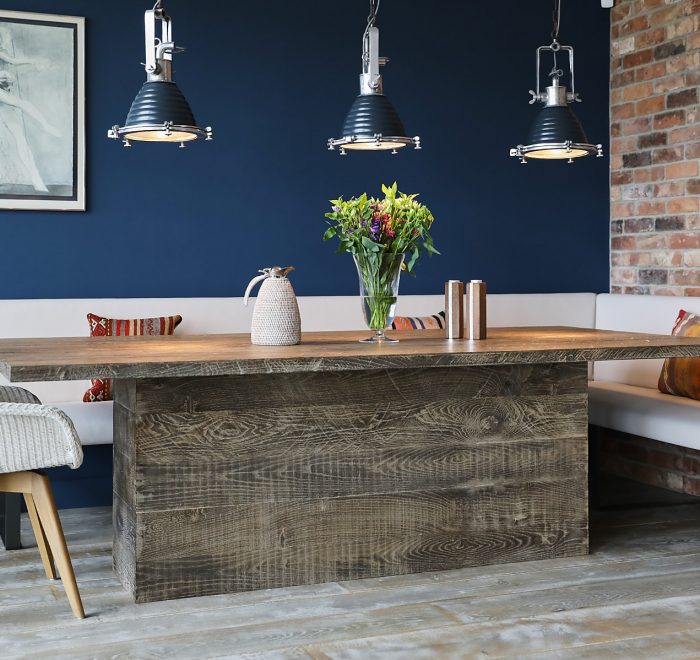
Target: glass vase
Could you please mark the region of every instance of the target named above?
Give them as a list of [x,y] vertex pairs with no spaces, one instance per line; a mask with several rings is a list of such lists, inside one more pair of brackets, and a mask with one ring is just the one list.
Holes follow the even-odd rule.
[[388,254],[369,252],[353,255],[359,278],[361,302],[365,321],[370,329],[374,331],[373,335],[360,341],[366,343],[378,343],[382,342],[393,343],[400,340],[387,337],[384,332],[391,324],[394,317],[399,288],[400,276],[404,258],[403,254]]

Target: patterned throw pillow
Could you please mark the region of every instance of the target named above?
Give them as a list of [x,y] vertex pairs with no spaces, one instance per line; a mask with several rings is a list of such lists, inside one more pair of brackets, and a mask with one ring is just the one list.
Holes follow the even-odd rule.
[[[87,317],[90,328],[90,335],[94,337],[119,336],[168,335],[172,335],[175,329],[182,322],[182,317],[178,315],[174,316],[155,318],[124,320],[101,317],[94,314],[88,314]],[[112,400],[111,379],[93,379],[91,387],[84,393],[83,402],[108,401]]]
[[[700,358],[666,358],[658,382],[658,389],[664,393],[700,400]],[[672,332],[673,336],[700,337],[700,316],[681,309]]]
[[445,325],[445,312],[443,311],[438,314],[425,317],[395,317],[391,326],[392,330],[404,331],[433,329],[444,329]]

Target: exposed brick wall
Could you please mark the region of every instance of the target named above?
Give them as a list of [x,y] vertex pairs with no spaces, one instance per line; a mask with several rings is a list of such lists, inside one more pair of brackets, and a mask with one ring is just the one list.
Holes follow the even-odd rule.
[[[614,293],[700,296],[700,0],[616,0],[611,16],[611,77],[610,81],[611,153],[611,264],[610,290]],[[700,495],[700,452],[620,433],[606,431],[601,441],[600,456],[603,470],[650,484],[693,495]]]
[[611,14],[611,292],[620,293],[700,296],[700,0],[617,0]]
[[692,495],[700,496],[700,451],[651,440],[615,431],[601,429],[594,437],[598,437],[600,443],[598,449],[599,467],[604,471],[663,488]]

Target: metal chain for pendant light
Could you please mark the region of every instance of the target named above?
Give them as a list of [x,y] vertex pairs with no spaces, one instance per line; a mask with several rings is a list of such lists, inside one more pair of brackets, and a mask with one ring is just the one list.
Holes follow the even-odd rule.
[[368,17],[368,28],[375,26],[378,11],[381,0],[370,0],[370,13]]
[[370,0],[370,12],[367,19],[367,25],[363,35],[363,61],[366,66],[368,63],[368,58],[366,46],[369,32],[370,29],[375,26],[378,12],[381,0]]
[[552,15],[553,23],[553,29],[551,35],[553,41],[558,41],[560,27],[561,5],[561,0],[554,0],[554,7]]
[[550,75],[556,75],[560,78],[563,74],[563,70],[558,69],[557,55],[557,51],[559,47],[558,40],[560,28],[561,10],[561,0],[554,0],[554,8],[552,13],[553,27],[551,34],[552,42],[553,68]]
[[374,27],[376,23],[377,15],[379,8],[381,0],[370,0],[370,12],[367,19],[367,25],[363,37],[363,43],[367,36],[370,28]]

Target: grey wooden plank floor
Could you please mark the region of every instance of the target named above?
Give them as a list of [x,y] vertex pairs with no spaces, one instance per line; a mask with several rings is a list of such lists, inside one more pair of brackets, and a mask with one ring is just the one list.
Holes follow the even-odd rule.
[[[595,515],[592,536],[592,554],[588,557],[492,566],[488,567],[136,605],[122,589],[111,568],[111,514],[109,509],[62,510],[61,515],[88,617],[84,622],[73,618],[60,583],[46,581],[35,547],[9,552],[0,549],[0,658],[107,658],[312,658],[316,660],[381,658],[424,659],[533,657],[552,658],[700,658],[700,503],[651,508],[609,511]],[[22,536],[27,546],[34,540],[25,519]]]

